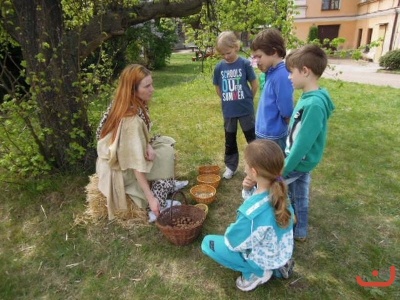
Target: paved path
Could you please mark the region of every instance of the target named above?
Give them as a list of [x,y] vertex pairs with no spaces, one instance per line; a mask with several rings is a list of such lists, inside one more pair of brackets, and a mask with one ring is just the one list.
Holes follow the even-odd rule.
[[333,67],[333,69],[328,67],[324,73],[322,77],[333,79],[338,79],[349,82],[355,82],[359,83],[375,85],[388,86],[396,88],[400,88],[400,74],[386,73],[377,71],[380,69],[379,64],[365,61],[359,61],[344,59],[329,59],[329,65]]
[[[368,62],[363,60],[341,59],[330,59],[329,63],[334,69],[328,67],[324,73],[323,77],[331,79],[339,79],[343,81],[350,82],[354,82],[358,83],[393,87],[396,88],[400,88],[400,74],[387,73],[383,72],[377,72],[380,68],[378,63]],[[193,52],[189,49],[181,50],[175,52],[178,52],[190,53]]]

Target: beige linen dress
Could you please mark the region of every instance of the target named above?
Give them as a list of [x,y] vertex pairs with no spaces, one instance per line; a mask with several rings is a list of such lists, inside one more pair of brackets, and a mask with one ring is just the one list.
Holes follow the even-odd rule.
[[174,177],[174,148],[175,140],[169,137],[163,136],[157,138],[152,142],[152,146],[156,153],[156,158],[152,161],[145,160],[146,148],[150,140],[149,132],[145,123],[139,116],[124,117],[120,122],[115,140],[111,144],[112,132],[97,142],[97,149],[98,157],[96,165],[96,170],[99,180],[98,188],[107,197],[107,202],[108,216],[110,220],[114,218],[114,210],[127,210],[126,195],[127,193],[139,208],[146,208],[148,203],[135,177],[134,169],[144,173],[149,181],[153,181],[161,179],[168,179]]

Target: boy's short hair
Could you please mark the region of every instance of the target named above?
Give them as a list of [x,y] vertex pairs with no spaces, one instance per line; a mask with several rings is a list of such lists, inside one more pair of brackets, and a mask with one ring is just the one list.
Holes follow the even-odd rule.
[[286,54],[285,42],[283,37],[281,33],[278,29],[272,28],[268,28],[258,33],[255,38],[252,42],[250,48],[252,51],[261,50],[267,55],[271,56],[276,52],[280,57],[285,58]]
[[235,48],[238,52],[240,49],[241,42],[233,31],[223,31],[218,35],[216,45],[216,49],[219,53],[220,52],[228,48]]
[[321,77],[327,65],[328,61],[325,51],[318,46],[309,44],[295,50],[287,55],[285,63],[288,70],[295,68],[300,70],[304,67],[309,68],[317,77]]

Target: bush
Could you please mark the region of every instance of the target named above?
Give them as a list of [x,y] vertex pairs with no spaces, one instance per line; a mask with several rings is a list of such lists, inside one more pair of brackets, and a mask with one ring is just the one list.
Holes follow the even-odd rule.
[[130,42],[127,48],[126,55],[128,61],[142,64],[151,70],[160,69],[166,66],[171,56],[173,50],[173,46],[177,41],[177,37],[175,29],[176,26],[174,22],[168,19],[160,19],[148,22],[131,27],[127,32],[127,38]]
[[395,50],[391,51],[388,52],[379,59],[379,66],[389,70],[400,70],[400,49]]
[[310,42],[315,40],[318,39],[318,27],[316,25],[312,25],[309,29],[309,31],[307,41]]

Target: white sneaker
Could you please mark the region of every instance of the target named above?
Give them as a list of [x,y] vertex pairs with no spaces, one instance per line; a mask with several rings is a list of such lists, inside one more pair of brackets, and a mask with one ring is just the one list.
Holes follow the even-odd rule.
[[183,181],[174,180],[174,191],[177,191],[183,188],[188,185],[189,182],[187,180]]
[[236,175],[237,169],[236,171],[232,171],[230,168],[226,167],[226,169],[223,175],[223,178],[227,179],[231,179],[232,178],[235,173]]
[[249,279],[245,279],[243,276],[239,276],[236,281],[236,285],[240,290],[245,291],[250,291],[254,289],[258,286],[267,282],[271,277],[273,272],[270,270],[266,270],[263,276],[264,277],[258,277],[255,275],[253,273]]

